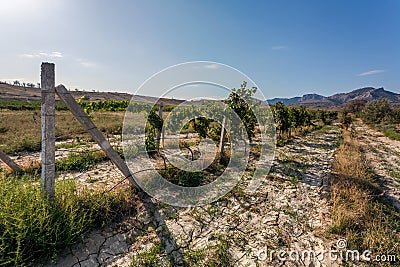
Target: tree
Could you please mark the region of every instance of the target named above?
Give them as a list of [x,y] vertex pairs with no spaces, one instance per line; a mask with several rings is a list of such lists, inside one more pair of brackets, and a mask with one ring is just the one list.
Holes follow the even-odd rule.
[[281,139],[283,134],[289,135],[288,134],[289,130],[291,126],[290,117],[288,108],[283,104],[284,103],[280,101],[276,103],[275,104],[272,109],[274,117],[275,123],[276,121],[276,126],[278,130],[278,135]]
[[393,122],[395,120],[394,113],[393,109],[392,108],[389,104],[387,99],[378,99],[367,104],[364,109],[361,115],[361,117],[365,123],[372,125],[375,124],[379,124],[384,122],[389,123]]
[[224,101],[239,117],[244,125],[250,141],[250,143],[255,136],[255,130],[257,123],[257,119],[250,106],[255,100],[251,97],[256,93],[257,89],[255,86],[250,89],[246,88],[247,86],[247,82],[243,81],[239,89],[233,89],[229,96],[227,100]]
[[162,130],[163,123],[163,119],[159,117],[156,113],[156,109],[154,107],[150,112],[147,118],[145,142],[146,149],[148,152],[150,154],[154,153],[154,151],[159,149],[159,142],[155,140],[159,134]]
[[365,107],[367,103],[367,100],[359,99],[355,99],[357,100],[353,100],[346,104],[345,109],[347,111],[353,113],[357,113],[362,111]]

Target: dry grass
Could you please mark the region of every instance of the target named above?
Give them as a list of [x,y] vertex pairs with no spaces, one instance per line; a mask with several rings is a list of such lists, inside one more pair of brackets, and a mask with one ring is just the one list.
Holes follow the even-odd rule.
[[349,131],[343,131],[343,139],[338,150],[333,167],[335,172],[331,186],[331,202],[333,205],[332,217],[333,223],[329,230],[330,233],[339,235],[345,237],[348,242],[348,249],[370,250],[375,254],[391,254],[400,255],[400,218],[399,214],[387,199],[382,195],[381,186],[377,177],[371,169],[366,161],[358,143]]
[[[41,141],[41,124],[40,111],[0,111],[0,149],[9,154],[15,154],[21,152],[31,152],[40,151]],[[90,136],[84,130],[84,129],[69,111],[56,111],[56,136],[58,141],[74,138],[81,140],[91,140]],[[91,114],[97,127],[101,131],[107,135],[116,134],[121,134],[124,115],[124,112],[95,112]]]

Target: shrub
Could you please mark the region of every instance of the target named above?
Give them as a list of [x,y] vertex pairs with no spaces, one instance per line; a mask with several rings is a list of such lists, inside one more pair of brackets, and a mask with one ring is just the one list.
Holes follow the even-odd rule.
[[394,112],[392,108],[389,104],[387,99],[378,99],[367,104],[361,114],[361,117],[365,123],[372,125],[374,125],[384,123],[390,123],[394,122],[395,118],[394,116]]

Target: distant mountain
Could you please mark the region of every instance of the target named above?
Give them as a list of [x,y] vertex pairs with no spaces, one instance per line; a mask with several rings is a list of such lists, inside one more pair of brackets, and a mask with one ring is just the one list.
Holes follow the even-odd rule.
[[[279,101],[283,102],[286,105],[320,107],[337,107],[357,99],[370,101],[382,98],[387,98],[391,103],[400,105],[400,95],[389,91],[387,91],[382,88],[364,87],[366,88],[357,89],[347,93],[340,93],[327,97],[316,94],[306,94],[300,97],[286,98],[273,98],[266,101],[270,104],[274,104]],[[33,100],[41,100],[41,88],[17,86],[1,83],[0,84],[0,99],[10,99]],[[92,101],[103,100],[131,100],[133,96],[132,94],[116,92],[83,91],[74,90],[75,91],[70,91],[74,98],[77,99],[83,96],[88,100]],[[149,103],[153,103],[159,98],[148,96],[135,96],[135,101]],[[177,105],[183,102],[183,100],[173,99],[160,99],[166,105]]]
[[384,88],[380,88],[376,89],[372,87],[364,87],[366,88],[357,89],[352,91],[348,93],[341,93],[337,94],[327,97],[321,95],[315,94],[306,94],[301,97],[285,98],[276,98],[268,100],[268,104],[273,104],[279,101],[281,101],[286,105],[304,106],[325,107],[329,107],[340,106],[349,102],[353,100],[362,100],[371,101],[382,98],[387,98],[391,103],[396,104],[400,104],[400,95],[389,91],[384,90]]
[[282,102],[286,105],[291,105],[296,103],[300,101],[301,99],[301,97],[294,97],[292,98],[275,98],[267,100],[269,104],[274,104],[278,102]]

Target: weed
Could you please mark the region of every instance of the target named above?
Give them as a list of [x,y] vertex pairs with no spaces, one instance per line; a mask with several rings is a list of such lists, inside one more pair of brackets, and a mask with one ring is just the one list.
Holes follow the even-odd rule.
[[159,171],[162,176],[167,180],[175,184],[180,186],[191,187],[196,187],[200,185],[204,182],[205,178],[205,174],[202,172],[193,172],[177,169],[179,168],[168,168],[167,170],[163,170]]
[[218,235],[217,239],[217,243],[215,245],[211,245],[205,248],[194,250],[188,249],[184,251],[185,260],[188,266],[199,266],[220,267],[227,267],[234,266],[234,262],[232,254],[229,249],[230,248],[227,236]]
[[212,249],[213,253],[212,254],[208,259],[204,266],[217,267],[217,266],[226,267],[233,266],[233,257],[229,250],[229,244],[227,238],[219,234],[218,238],[218,242],[216,246]]
[[103,151],[85,150],[81,152],[73,152],[68,154],[67,158],[61,160],[56,162],[56,171],[85,171],[90,169],[97,164],[107,159],[107,157]]
[[55,198],[53,203],[48,202],[43,196],[38,182],[26,176],[18,177],[0,175],[0,186],[2,190],[0,194],[0,204],[2,208],[0,214],[0,265],[13,266],[24,266],[35,265],[56,257],[57,251],[78,241],[86,231],[93,227],[100,227],[109,222],[130,205],[126,204],[128,194],[107,193],[103,192],[86,190],[78,191],[74,181],[57,181]]
[[393,140],[400,141],[400,132],[396,129],[393,127],[387,127],[387,128],[383,130],[384,135],[389,138]]
[[163,246],[161,242],[158,242],[148,250],[140,253],[134,256],[133,261],[132,261],[130,266],[133,267],[153,267],[162,266],[162,264],[160,260],[161,255],[164,251]]

